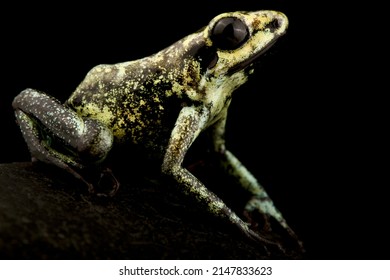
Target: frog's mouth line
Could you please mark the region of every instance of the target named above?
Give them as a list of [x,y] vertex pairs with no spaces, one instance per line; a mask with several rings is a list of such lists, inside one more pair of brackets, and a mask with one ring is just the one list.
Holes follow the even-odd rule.
[[239,71],[244,69],[251,64],[257,60],[261,56],[266,52],[268,51],[268,49],[272,47],[276,42],[279,37],[275,38],[271,41],[269,43],[266,47],[256,54],[250,57],[238,64],[231,68],[227,73],[231,75]]

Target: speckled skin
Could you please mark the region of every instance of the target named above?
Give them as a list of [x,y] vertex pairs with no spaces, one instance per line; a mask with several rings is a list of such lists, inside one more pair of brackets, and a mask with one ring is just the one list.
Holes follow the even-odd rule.
[[[238,178],[243,188],[247,189],[253,196],[246,206],[246,211],[251,212],[258,211],[268,217],[274,217],[291,235],[295,236],[264,190],[246,168],[225,147],[224,135],[227,112],[233,91],[246,82],[252,70],[250,66],[255,59],[285,33],[288,21],[284,14],[272,11],[259,11],[255,12],[237,12],[221,14],[210,21],[206,27],[186,37],[167,48],[151,56],[133,61],[110,65],[98,65],[92,69],[63,106],[53,98],[36,90],[28,89],[20,93],[13,102],[17,119],[33,158],[53,164],[65,169],[86,183],[92,193],[95,187],[83,178],[78,171],[89,165],[102,162],[115,143],[129,143],[140,145],[160,160],[162,172],[174,178],[184,191],[194,197],[215,215],[228,219],[242,230],[244,234],[256,240],[265,240],[259,234],[252,231],[244,221],[231,211],[229,207],[186,169],[181,166],[188,149],[202,131],[210,127],[212,130],[214,147],[227,171]],[[239,44],[224,49],[214,34],[217,25],[227,18],[240,19],[243,35]],[[52,138],[61,144],[60,150],[52,145]],[[113,194],[120,185],[111,174],[115,186]]]

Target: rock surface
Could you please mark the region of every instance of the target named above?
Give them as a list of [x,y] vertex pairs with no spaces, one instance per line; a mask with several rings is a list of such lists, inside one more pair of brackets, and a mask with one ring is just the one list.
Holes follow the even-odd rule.
[[117,195],[111,198],[103,198],[88,194],[80,183],[68,175],[46,166],[37,166],[26,162],[0,164],[0,259],[7,259],[276,259],[301,258],[301,253],[293,251],[286,255],[271,246],[255,244],[232,230],[232,226],[224,224],[201,209],[191,200],[168,184],[163,184],[159,180],[142,177],[131,179],[132,183],[124,181]]

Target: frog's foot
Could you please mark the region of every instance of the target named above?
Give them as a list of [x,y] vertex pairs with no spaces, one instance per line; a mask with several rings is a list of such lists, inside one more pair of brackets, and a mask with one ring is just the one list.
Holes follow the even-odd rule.
[[101,197],[112,197],[116,194],[119,189],[120,185],[119,181],[117,180],[110,168],[98,169],[93,171],[89,170],[83,170],[83,175],[73,169],[69,168],[67,171],[86,185],[89,193]]
[[251,240],[258,244],[262,244],[264,249],[268,255],[269,257],[271,253],[265,245],[272,246],[276,246],[277,249],[284,254],[286,254],[286,251],[280,243],[271,241],[265,237],[262,236],[258,233],[253,230],[249,229],[250,230],[245,231],[245,235]]
[[[116,178],[110,168],[106,168],[101,171],[99,180],[97,183],[97,187],[99,188],[93,188],[92,193],[94,193],[98,196],[105,197],[111,197],[115,195],[119,189],[120,185],[119,181]],[[105,189],[109,190],[108,192],[102,191],[99,190],[107,190]]]
[[248,202],[245,207],[244,213],[243,213],[247,221],[249,222],[251,230],[258,232],[264,232],[265,234],[273,232],[278,226],[282,228],[287,234],[298,246],[300,251],[304,251],[303,245],[294,231],[290,227],[285,220],[279,211],[274,207],[272,200],[267,197],[262,198],[254,196]]
[[[119,181],[117,180],[112,171],[108,168],[92,170],[85,168],[78,170],[67,165],[58,163],[54,165],[60,165],[61,169],[62,169],[69,173],[87,187],[88,193],[103,197],[111,197],[115,195],[119,189],[120,185]],[[32,157],[31,160],[33,164],[41,164],[41,161],[36,158],[37,157]],[[54,157],[53,161],[56,163]]]

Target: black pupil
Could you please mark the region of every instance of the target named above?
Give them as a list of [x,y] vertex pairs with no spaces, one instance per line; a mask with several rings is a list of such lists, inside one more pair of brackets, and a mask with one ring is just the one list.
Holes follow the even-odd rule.
[[213,28],[211,38],[217,48],[228,50],[236,49],[240,46],[247,40],[249,32],[246,25],[240,20],[234,17],[226,17],[218,21]]

